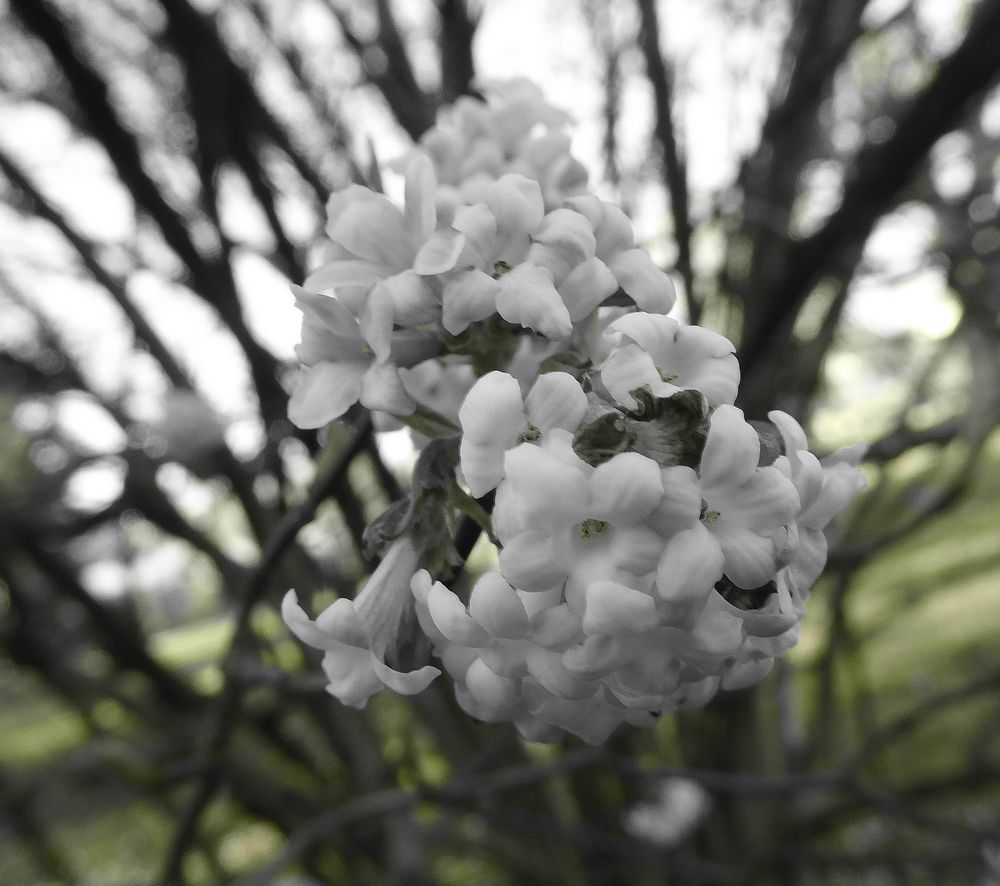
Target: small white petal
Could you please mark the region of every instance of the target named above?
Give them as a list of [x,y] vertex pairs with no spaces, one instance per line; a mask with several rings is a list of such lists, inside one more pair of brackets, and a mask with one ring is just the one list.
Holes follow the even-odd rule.
[[737,485],[748,480],[757,470],[760,451],[760,441],[755,429],[744,420],[743,412],[736,407],[724,405],[717,408],[710,420],[710,428],[701,459],[699,474],[705,487],[724,484],[728,486]]
[[617,526],[632,526],[646,518],[658,504],[663,493],[659,466],[655,461],[638,453],[628,452],[618,454],[596,468],[589,481],[589,515],[607,521]]
[[519,534],[506,543],[499,556],[500,569],[506,579],[514,586],[526,591],[545,591],[566,578],[570,551],[564,539],[546,533],[526,531]]
[[435,199],[437,184],[433,166],[427,155],[415,150],[406,167],[404,200],[405,210],[405,224],[411,235],[415,246],[422,244],[434,233],[437,217]]
[[303,429],[320,428],[344,414],[361,396],[362,380],[368,368],[368,363],[335,363],[321,362],[309,368],[300,380],[289,401],[288,408],[288,419],[296,426]]
[[409,415],[415,410],[415,403],[406,390],[399,375],[398,367],[391,363],[374,363],[369,366],[362,380],[362,387],[359,399],[367,409],[384,411],[392,415]]
[[489,634],[466,611],[465,607],[456,595],[440,582],[435,582],[430,589],[427,600],[428,609],[438,630],[450,641],[464,646],[478,647],[490,642]]
[[657,571],[656,586],[658,594],[667,605],[664,609],[670,623],[685,625],[697,617],[724,571],[724,555],[718,543],[701,523],[691,528],[679,533],[670,540],[664,549]]
[[504,471],[517,502],[518,511],[528,527],[553,530],[585,519],[588,499],[587,481],[583,474],[548,451],[529,443],[524,443],[504,453]]
[[672,279],[656,266],[648,252],[642,249],[629,249],[608,258],[607,263],[621,287],[642,311],[666,315],[672,308],[676,300],[676,293]]
[[597,580],[589,584],[586,593],[586,609],[583,621],[583,628],[586,634],[606,634],[639,633],[657,625],[656,605],[652,597],[620,583],[606,580]]
[[466,236],[460,232],[452,229],[447,229],[434,233],[421,247],[413,260],[413,271],[418,274],[427,276],[445,273],[455,267],[466,245]]
[[499,282],[479,269],[465,270],[446,276],[442,293],[442,323],[447,331],[453,335],[457,335],[466,329],[470,323],[485,320],[497,312],[496,302],[500,287]]
[[626,345],[613,350],[601,369],[601,380],[608,391],[618,403],[630,409],[635,408],[637,404],[630,392],[647,386],[654,396],[668,396],[677,392],[678,388],[663,381],[651,357],[636,345]]
[[359,322],[361,334],[379,360],[384,361],[389,358],[394,320],[394,308],[392,294],[382,281],[373,287],[365,301]]
[[571,432],[576,431],[588,408],[587,397],[577,380],[566,372],[550,372],[541,375],[531,389],[525,401],[525,406],[530,423],[544,433],[554,428],[561,428]]
[[507,321],[529,328],[554,341],[564,340],[571,335],[573,327],[569,313],[553,283],[551,272],[546,268],[530,264],[521,264],[500,278],[500,285],[496,301],[497,312]]
[[524,606],[517,594],[511,586],[498,572],[487,572],[477,581],[470,595],[469,612],[476,621],[494,637],[517,639],[524,637],[529,629],[529,619]]
[[566,305],[573,323],[577,323],[591,314],[607,298],[617,290],[618,282],[605,263],[594,256],[575,266],[558,286],[558,292]]
[[385,197],[378,195],[378,199],[361,201],[348,206],[333,225],[328,227],[328,232],[332,240],[362,259],[378,263],[393,272],[400,271],[410,266],[413,256],[412,248],[404,224],[403,214]]

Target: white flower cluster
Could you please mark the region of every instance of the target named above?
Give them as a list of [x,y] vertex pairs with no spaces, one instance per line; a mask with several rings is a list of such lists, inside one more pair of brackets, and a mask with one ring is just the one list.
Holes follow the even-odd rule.
[[[840,451],[822,463],[810,452],[800,425],[780,411],[754,426],[735,405],[740,372],[732,343],[718,334],[666,317],[676,298],[670,280],[635,243],[631,225],[620,209],[586,192],[581,167],[569,156],[564,116],[545,104],[536,88],[519,80],[500,88],[488,104],[466,98],[447,113],[406,161],[405,209],[359,185],[334,194],[328,205],[327,259],[296,293],[304,318],[299,357],[308,368],[290,402],[290,417],[301,427],[317,427],[339,417],[354,403],[404,419],[417,413],[458,424],[457,465],[423,489],[416,480],[408,502],[378,527],[389,552],[356,600],[339,600],[312,622],[289,592],[282,611],[299,639],[323,651],[330,692],[346,704],[362,707],[377,690],[418,693],[440,672],[429,665],[406,671],[400,652],[417,624],[452,679],[460,706],[484,722],[513,721],[526,739],[551,742],[567,731],[597,744],[621,724],[646,725],[662,714],[705,704],[716,692],[757,683],[796,639],[808,591],[826,564],[825,526],[863,486],[860,446]],[[499,570],[479,577],[466,603],[423,568],[458,502],[476,503],[464,492],[443,499],[437,490],[457,478],[483,503],[495,493],[490,529],[500,546]]]

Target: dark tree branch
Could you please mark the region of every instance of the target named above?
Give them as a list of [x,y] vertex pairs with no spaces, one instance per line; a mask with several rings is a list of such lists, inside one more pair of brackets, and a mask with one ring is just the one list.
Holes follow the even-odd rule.
[[652,85],[655,104],[655,135],[661,150],[665,182],[670,199],[670,206],[678,252],[676,266],[684,285],[691,322],[696,324],[700,315],[700,305],[694,293],[690,247],[692,229],[689,214],[688,188],[684,163],[679,152],[673,118],[673,77],[665,62],[659,46],[659,23],[655,0],[637,0],[641,18],[639,41],[645,62],[647,77]]
[[863,242],[898,191],[913,177],[936,140],[951,130],[961,118],[970,103],[984,93],[1000,71],[1000,54],[995,52],[996,33],[1000,33],[1000,0],[985,0],[976,9],[969,31],[960,46],[943,62],[936,78],[913,100],[900,117],[894,135],[883,144],[871,145],[860,153],[838,209],[816,234],[791,246],[786,271],[777,288],[770,295],[753,327],[747,329],[739,350],[745,376],[755,373],[766,359],[772,343],[786,331],[813,284],[820,278],[837,252],[849,244]]

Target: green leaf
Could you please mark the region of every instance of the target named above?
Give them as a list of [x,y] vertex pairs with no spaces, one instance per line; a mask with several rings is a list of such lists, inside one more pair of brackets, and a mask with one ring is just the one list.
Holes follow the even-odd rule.
[[758,467],[771,466],[777,458],[785,454],[784,441],[776,425],[769,421],[759,420],[750,420],[749,423],[756,431],[760,440],[761,446]]
[[572,446],[577,455],[587,463],[596,466],[608,461],[615,455],[629,450],[634,440],[634,435],[629,426],[629,420],[616,411],[603,414],[592,422],[578,429],[574,436]]
[[521,338],[524,334],[523,328],[503,320],[497,313],[486,320],[471,324],[467,329],[457,335],[442,334],[442,341],[448,353],[470,357],[473,368],[478,377],[494,370],[506,370],[514,356]]

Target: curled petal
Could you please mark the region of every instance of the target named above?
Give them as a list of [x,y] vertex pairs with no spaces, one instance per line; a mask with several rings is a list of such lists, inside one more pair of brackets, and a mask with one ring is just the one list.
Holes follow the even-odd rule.
[[800,424],[791,415],[779,410],[773,410],[768,413],[768,418],[778,429],[784,443],[784,452],[790,456],[799,451],[808,449],[808,443],[806,435]]
[[560,428],[572,432],[576,431],[586,412],[588,405],[587,397],[577,380],[566,372],[550,372],[540,376],[531,389],[525,401],[525,406],[530,423],[544,433],[554,428]]
[[639,633],[656,625],[657,618],[655,602],[649,595],[613,581],[597,580],[589,584],[586,593],[586,609],[583,621],[584,632],[590,635],[601,634]]
[[640,311],[624,315],[613,322],[609,327],[609,331],[619,333],[630,339],[651,357],[655,365],[664,368],[672,365],[675,352],[675,342],[680,326],[675,319],[658,314]]
[[387,665],[376,656],[372,654],[372,664],[375,674],[384,686],[399,694],[408,696],[418,694],[424,690],[441,672],[438,668],[428,665],[411,672],[400,672]]
[[629,249],[608,258],[607,265],[616,278],[620,286],[642,311],[666,315],[672,308],[676,300],[676,292],[672,279],[656,266],[648,252],[642,249]]
[[320,362],[309,368],[300,380],[289,401],[288,408],[288,419],[297,427],[306,429],[322,427],[342,415],[359,399],[362,389],[362,380],[368,368],[366,363],[338,363]]
[[599,519],[608,521],[617,526],[632,526],[646,518],[658,504],[663,493],[660,469],[656,462],[638,453],[628,452],[619,454],[597,467],[589,480],[590,514]]
[[818,529],[824,528],[830,520],[844,509],[855,496],[866,486],[867,482],[862,472],[848,463],[840,463],[824,468],[824,477],[822,490],[810,507],[800,515],[800,522]]
[[368,648],[368,641],[362,623],[354,611],[352,601],[344,598],[337,599],[325,612],[329,613],[321,626],[311,619],[298,603],[297,595],[294,590],[289,590],[282,600],[281,611],[282,618],[289,629],[300,641],[316,649],[327,651],[334,650],[345,644]]
[[746,688],[760,682],[769,675],[774,665],[774,659],[768,656],[762,656],[741,660],[736,663],[722,675],[721,687],[725,690],[732,691]]

